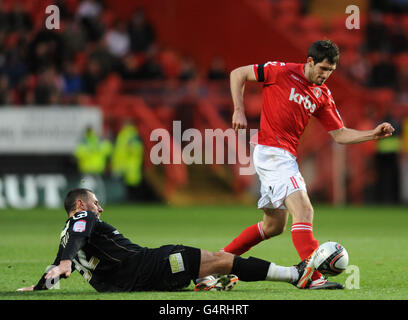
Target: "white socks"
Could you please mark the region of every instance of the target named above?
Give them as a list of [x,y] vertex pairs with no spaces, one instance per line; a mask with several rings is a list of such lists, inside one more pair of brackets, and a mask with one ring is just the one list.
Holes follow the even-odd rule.
[[273,263],[271,263],[269,267],[268,272],[266,278],[267,281],[280,281],[292,283],[296,281],[298,279],[299,275],[296,267],[292,266],[293,267],[287,267],[279,266]]

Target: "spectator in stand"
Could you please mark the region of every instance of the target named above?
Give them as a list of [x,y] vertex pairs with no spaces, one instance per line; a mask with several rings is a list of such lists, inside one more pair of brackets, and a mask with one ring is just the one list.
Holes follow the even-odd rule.
[[77,9],[76,15],[80,21],[83,28],[86,34],[87,41],[92,42],[98,41],[102,37],[104,32],[103,25],[100,19],[100,16],[103,10],[103,8],[100,2],[96,0],[82,0]]
[[105,37],[108,49],[111,54],[119,58],[123,58],[125,55],[129,53],[130,49],[130,39],[129,35],[127,31],[127,27],[125,22],[121,20],[117,20],[114,24],[113,28],[107,31]]
[[121,68],[120,69],[120,73],[121,77],[125,80],[136,80],[140,78],[139,68],[140,66],[140,58],[133,54],[127,54],[122,60]]
[[381,0],[370,0],[370,6],[372,10],[378,10],[384,12],[390,12],[403,13],[403,12],[407,13],[408,11],[408,1],[406,0],[385,0],[387,1]]
[[10,87],[13,88],[17,86],[27,74],[27,69],[23,61],[23,56],[18,48],[15,48],[8,50],[4,58],[4,65],[0,69],[7,75]]
[[0,33],[2,32],[6,32],[8,29],[8,21],[7,14],[5,10],[3,0],[0,0]]
[[8,79],[6,75],[4,74],[0,74],[0,106],[2,105],[11,104],[12,102],[11,91],[10,93]]
[[121,60],[110,53],[108,46],[105,38],[101,38],[96,44],[96,46],[90,51],[88,55],[89,59],[93,59],[98,61],[100,65],[103,78],[110,73],[116,71],[120,66]]
[[149,80],[158,79],[164,79],[164,75],[162,67],[160,63],[160,59],[157,45],[151,45],[145,54],[145,58],[141,64],[138,74],[139,74],[139,79]]
[[210,66],[207,76],[209,80],[224,80],[228,79],[228,74],[225,68],[225,64],[223,58],[218,56],[213,59]]
[[179,77],[178,77],[180,81],[186,81],[195,79],[195,78],[197,75],[197,71],[196,66],[193,59],[190,57],[185,57],[182,61],[181,69],[180,72]]
[[146,19],[143,10],[139,9],[135,13],[132,18],[129,25],[129,32],[131,47],[132,52],[137,53],[148,51],[149,47],[154,44],[155,40],[155,34],[153,29],[149,22]]
[[48,30],[44,25],[42,29],[36,34],[33,40],[29,45],[27,55],[27,62],[30,72],[35,73],[41,72],[41,71],[50,66],[55,66],[59,70],[61,70],[64,54],[63,56],[64,49],[60,34],[52,30]]
[[33,24],[30,16],[26,11],[20,1],[16,1],[13,5],[12,10],[8,13],[7,18],[8,31],[11,32],[21,31],[26,32],[31,30],[33,26]]
[[399,164],[399,156],[402,149],[401,130],[401,125],[397,117],[393,114],[393,110],[391,108],[385,116],[385,121],[389,122],[395,129],[393,136],[388,139],[377,141],[377,148],[375,158],[377,176],[376,189],[376,201],[385,204],[392,204],[394,205],[400,203],[401,198],[400,189],[401,180],[400,182],[401,174]]
[[361,85],[365,85],[369,77],[370,69],[371,71],[371,66],[369,62],[367,60],[364,55],[363,55],[359,52],[357,52],[354,59],[350,65],[352,65],[352,67],[347,69],[346,73],[351,79],[355,81]]
[[75,19],[71,18],[67,18],[65,21],[65,29],[61,32],[61,36],[64,47],[63,53],[65,61],[70,60],[75,58],[78,53],[84,52],[86,45],[86,37],[79,21]]
[[77,11],[77,16],[81,18],[93,18],[99,16],[102,12],[103,8],[100,2],[96,0],[82,0],[78,6]]
[[398,54],[400,53],[408,50],[408,40],[402,27],[402,22],[400,21],[396,21],[392,26],[390,32],[390,49],[392,54]]
[[86,66],[86,69],[83,75],[83,87],[84,93],[92,95],[94,95],[101,80],[103,80],[103,75],[104,77],[103,71],[101,65],[97,59],[93,59],[91,58],[88,62]]
[[389,88],[396,89],[398,88],[398,84],[397,69],[393,62],[389,53],[384,51],[379,53],[379,60],[372,66],[371,73],[369,77],[369,81],[368,83],[369,87],[376,88]]
[[63,78],[64,82],[63,93],[66,103],[74,104],[77,102],[76,98],[83,90],[83,82],[82,77],[78,69],[78,66],[72,61],[67,61],[64,66],[64,71]]
[[389,32],[386,25],[383,20],[383,16],[382,13],[374,11],[369,16],[369,20],[367,23],[365,30],[365,35],[364,48],[366,52],[379,51],[388,50],[390,49],[389,38]]
[[54,105],[59,103],[62,90],[63,86],[63,79],[61,75],[57,73],[54,67],[49,67],[41,73],[39,77],[37,86],[35,87],[34,96],[34,104],[41,105]]
[[408,63],[404,65],[402,65],[399,69],[399,76],[398,78],[400,91],[399,89],[398,93],[397,100],[399,103],[408,103]]

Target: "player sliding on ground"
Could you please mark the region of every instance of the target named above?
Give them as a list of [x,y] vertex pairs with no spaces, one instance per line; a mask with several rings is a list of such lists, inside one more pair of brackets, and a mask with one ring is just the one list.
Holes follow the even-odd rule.
[[65,209],[68,215],[68,219],[62,232],[58,252],[52,268],[44,274],[36,285],[19,289],[17,291],[47,290],[55,285],[60,278],[68,278],[74,270],[78,270],[91,286],[100,292],[161,291],[169,291],[181,289],[189,285],[191,280],[214,274],[218,274],[196,285],[195,290],[229,290],[237,283],[238,279],[245,281],[282,281],[290,283],[296,286],[302,278],[307,262],[303,261],[296,266],[285,267],[253,257],[245,259],[226,252],[213,252],[181,245],[167,245],[154,249],[143,247],[133,243],[121,234],[112,226],[100,220],[100,216],[103,210],[94,193],[87,189],[74,189],[67,193],[64,203]]
[[[247,128],[244,101],[244,90],[246,81],[257,81],[263,83],[262,98],[262,109],[258,139],[253,155],[253,163],[261,183],[261,196],[258,202],[258,208],[264,210],[263,220],[247,228],[222,250],[239,256],[260,242],[283,233],[290,213],[292,217],[291,231],[293,243],[301,259],[308,259],[318,247],[318,242],[313,235],[313,219],[314,211],[308,196],[305,183],[298,167],[296,159],[299,140],[311,116],[316,117],[336,142],[342,144],[351,144],[390,137],[395,129],[388,123],[382,123],[372,130],[361,131],[345,128],[330,91],[324,83],[336,68],[339,58],[339,51],[337,46],[329,40],[317,41],[310,46],[305,63],[271,62],[240,67],[230,73],[230,84],[234,110],[232,121],[232,126],[235,130]],[[316,270],[297,285],[301,288],[320,289],[342,289],[343,285],[333,282],[329,282]],[[310,258],[305,272],[305,276],[313,262]],[[309,284],[309,276],[313,282]]]

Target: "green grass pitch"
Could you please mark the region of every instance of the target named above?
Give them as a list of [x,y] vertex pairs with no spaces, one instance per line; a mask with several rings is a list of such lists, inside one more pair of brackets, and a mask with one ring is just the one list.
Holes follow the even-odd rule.
[[[321,242],[332,240],[342,243],[349,252],[350,264],[358,267],[358,277],[355,269],[348,274],[344,273],[332,279],[345,284],[349,281],[354,288],[337,291],[318,291],[300,290],[286,283],[268,282],[239,283],[231,292],[194,292],[192,285],[179,292],[97,293],[77,272],[73,273],[70,279],[60,281],[60,288],[43,292],[14,292],[18,288],[35,284],[55,257],[59,241],[59,235],[65,224],[66,216],[63,210],[40,209],[23,211],[15,210],[0,210],[0,300],[19,300],[23,299],[42,300],[100,300],[293,300],[408,300],[408,274],[407,270],[408,256],[408,211],[406,207],[343,207],[315,206],[314,236]],[[262,217],[261,212],[254,207],[211,206],[187,207],[176,208],[157,205],[137,205],[133,206],[107,206],[102,216],[103,220],[111,224],[127,237],[137,244],[150,247],[157,247],[164,244],[183,244],[216,251],[227,244],[246,227],[255,223]],[[292,265],[298,263],[298,257],[291,240],[289,220],[288,228],[282,235],[263,242],[246,253],[244,257],[253,256],[269,260],[281,265]]]

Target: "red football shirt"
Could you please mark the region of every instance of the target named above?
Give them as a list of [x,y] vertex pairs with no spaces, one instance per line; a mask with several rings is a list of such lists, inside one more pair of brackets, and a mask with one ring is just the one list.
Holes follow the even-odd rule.
[[287,63],[279,62],[269,62],[262,65],[254,64],[254,72],[257,80],[264,83],[262,93],[262,109],[260,123],[260,129],[258,133],[258,144],[282,148],[297,156],[297,149],[300,138],[305,129],[309,119],[312,115],[317,118],[327,131],[330,131],[342,128],[344,124],[337,110],[329,89],[324,84],[320,86],[313,84],[306,79],[303,73],[304,64]]

